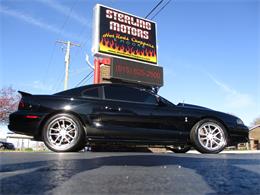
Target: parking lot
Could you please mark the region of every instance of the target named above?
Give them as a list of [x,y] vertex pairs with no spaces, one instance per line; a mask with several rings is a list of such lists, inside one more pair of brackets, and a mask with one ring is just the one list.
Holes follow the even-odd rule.
[[29,153],[1,152],[1,174],[0,178],[1,190],[1,194],[36,194],[40,193],[79,194],[85,193],[90,194],[189,194],[249,194],[259,194],[260,190],[260,154],[236,154],[232,153],[213,155],[209,155],[193,153],[184,154],[148,153],[96,153],[92,152],[78,153]]

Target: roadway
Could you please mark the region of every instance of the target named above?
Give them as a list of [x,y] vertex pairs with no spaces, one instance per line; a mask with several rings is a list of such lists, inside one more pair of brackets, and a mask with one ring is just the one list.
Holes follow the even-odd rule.
[[107,194],[212,194],[260,194],[260,153],[245,154],[225,153],[215,155],[211,155],[192,153],[185,154],[163,153],[103,153],[88,152],[74,153],[58,153],[46,152],[42,153],[2,152],[0,155],[0,184],[1,189],[0,194]]

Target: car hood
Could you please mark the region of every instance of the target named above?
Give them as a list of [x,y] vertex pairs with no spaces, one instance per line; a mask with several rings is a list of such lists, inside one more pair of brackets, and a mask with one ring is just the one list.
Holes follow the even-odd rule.
[[205,107],[204,107],[196,105],[188,104],[184,103],[181,103],[177,104],[178,107],[189,108],[201,110],[213,110]]

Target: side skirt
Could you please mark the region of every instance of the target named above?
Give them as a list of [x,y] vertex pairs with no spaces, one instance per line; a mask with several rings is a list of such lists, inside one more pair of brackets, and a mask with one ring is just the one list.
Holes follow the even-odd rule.
[[181,144],[187,144],[188,142],[189,141],[179,140],[136,140],[118,139],[106,138],[94,137],[91,137],[87,138],[87,144],[90,145],[118,145],[131,146],[135,145],[142,146],[164,146],[162,147],[175,145],[177,146]]

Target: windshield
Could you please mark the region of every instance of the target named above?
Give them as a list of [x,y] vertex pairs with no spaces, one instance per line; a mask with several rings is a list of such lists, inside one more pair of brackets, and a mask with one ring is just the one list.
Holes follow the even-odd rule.
[[176,105],[166,99],[161,96],[157,95],[161,100],[161,101],[165,104],[173,106],[177,106]]

